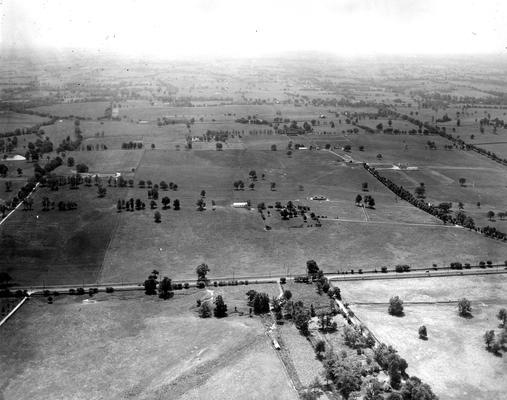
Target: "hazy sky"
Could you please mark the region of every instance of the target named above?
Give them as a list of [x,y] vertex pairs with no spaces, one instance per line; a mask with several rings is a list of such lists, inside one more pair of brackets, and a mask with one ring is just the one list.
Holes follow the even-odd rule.
[[502,0],[291,0],[23,0],[0,0],[1,16],[1,45],[25,47],[36,46],[82,48],[105,51],[115,51],[134,55],[157,54],[163,57],[178,57],[188,55],[254,56],[289,51],[321,51],[339,54],[418,54],[507,53],[507,1]]

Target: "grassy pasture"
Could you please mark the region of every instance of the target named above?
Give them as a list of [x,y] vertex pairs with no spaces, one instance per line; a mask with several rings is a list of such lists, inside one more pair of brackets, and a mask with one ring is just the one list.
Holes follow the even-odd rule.
[[[352,308],[361,319],[381,340],[393,345],[408,362],[408,373],[419,377],[430,384],[441,399],[481,399],[500,398],[507,387],[503,378],[503,372],[507,365],[504,357],[496,357],[485,350],[482,337],[485,331],[497,328],[498,322],[495,316],[500,307],[505,307],[506,297],[507,279],[505,275],[492,276],[444,277],[434,278],[352,282],[339,282],[343,298],[352,304]],[[387,303],[389,298],[397,294],[406,302],[414,302],[455,301],[462,297],[467,297],[472,303],[473,318],[465,319],[458,316],[456,303],[432,304],[405,304],[405,316],[401,318],[390,316],[387,312]],[[424,324],[428,330],[428,341],[418,339],[417,329]],[[386,302],[382,305],[353,303]]]
[[[358,303],[369,303],[382,302],[387,304],[391,296],[398,295],[406,302],[414,302],[453,301],[466,296],[471,302],[489,302],[500,303],[505,300],[505,290],[507,283],[507,275],[487,275],[485,276],[460,276],[417,278],[409,278],[397,280],[357,281],[351,282],[343,281],[333,283],[341,288],[343,299],[351,304]],[[441,268],[445,264],[439,264]]]
[[53,115],[65,117],[70,116],[77,116],[87,118],[97,118],[105,116],[105,110],[110,106],[110,102],[99,101],[97,102],[64,103],[47,106],[42,106],[31,109],[36,112],[47,113]]
[[[469,320],[458,317],[456,305],[405,305],[405,318],[391,317],[383,306],[353,306],[354,311],[373,332],[383,341],[394,346],[407,361],[409,366],[407,372],[420,378],[431,386],[441,400],[462,399],[482,399],[501,398],[507,388],[503,375],[507,364],[504,357],[497,357],[486,351],[483,340],[484,331],[497,327],[495,315],[499,307],[506,304],[491,304],[485,305],[476,305],[473,309],[474,317]],[[418,339],[417,329],[424,324],[428,331],[429,339],[425,341]]]
[[[210,278],[227,275],[246,276],[274,273],[284,274],[288,266],[292,275],[304,273],[306,259],[315,258],[324,271],[333,271],[377,267],[402,263],[423,267],[432,263],[447,264],[458,259],[463,262],[477,262],[482,259],[503,260],[506,255],[505,245],[459,228],[436,226],[417,226],[386,223],[361,223],[324,220],[321,228],[312,227],[296,229],[289,229],[292,220],[276,222],[272,231],[264,232],[264,226],[256,211],[237,210],[225,207],[212,211],[197,212],[193,207],[189,210],[176,211],[172,210],[162,211],[162,222],[156,225],[152,219],[153,211],[122,213],[119,227],[106,255],[100,280],[104,282],[121,281],[141,281],[149,268],[155,268],[174,278],[195,278],[195,266],[204,261],[211,266]],[[128,244],[134,242],[138,244],[135,249]]]
[[[132,170],[137,168],[143,156],[144,150],[110,150],[106,151],[84,151],[68,152],[67,157],[73,157],[75,160],[75,164],[83,163],[87,165],[90,173],[113,173],[120,172],[123,174],[132,174]],[[75,167],[70,168],[75,170]]]
[[[211,267],[213,276],[235,275],[242,276],[284,272],[288,265],[293,273],[304,272],[304,264],[308,258],[317,258],[325,270],[333,271],[352,268],[378,267],[412,260],[415,264],[424,266],[430,263],[455,261],[455,254],[463,254],[463,262],[487,258],[504,260],[506,252],[504,245],[459,228],[439,226],[436,219],[394,198],[385,188],[371,185],[371,193],[378,203],[375,210],[362,210],[353,203],[362,181],[370,178],[361,167],[336,167],[332,154],[300,152],[291,158],[280,157],[276,152],[265,151],[181,152],[156,150],[146,152],[136,173],[135,181],[144,180],[174,182],[179,185],[178,191],[160,192],[160,198],[167,195],[172,201],[177,197],[181,202],[181,211],[162,210],[162,223],[153,223],[153,209],[120,214],[120,225],[108,251],[101,277],[101,281],[138,280],[143,278],[146,270],[154,266],[175,278],[191,278],[195,276],[194,267],[205,260]],[[271,206],[278,200],[285,204],[288,200],[310,206],[315,213],[340,220],[321,219],[324,225],[320,228],[305,226],[300,218],[283,221],[273,212],[266,220],[274,229],[267,232],[255,206],[260,200]],[[254,190],[234,191],[232,182],[240,178],[246,182],[249,169],[256,169],[258,176],[266,172],[266,180],[259,179]],[[206,191],[207,211],[198,212],[195,205],[202,189]],[[125,197],[146,199],[146,189],[130,188]],[[251,200],[254,210],[232,209],[232,202]],[[329,197],[331,201],[317,202],[308,200],[310,195],[321,194]],[[269,190],[269,182],[278,182],[276,191]],[[116,203],[116,194],[111,192],[111,208]],[[216,211],[211,210],[211,200],[216,200]],[[415,223],[431,224],[427,226],[411,225]],[[303,184],[303,192],[298,189],[298,183]],[[135,249],[130,246],[132,242],[138,243]],[[325,168],[333,169],[323,174]]]
[[[17,284],[23,285],[60,284],[78,284],[84,282],[92,283],[96,281],[106,249],[118,222],[118,217],[115,213],[115,207],[110,200],[97,198],[96,187],[82,188],[73,192],[66,187],[52,193],[46,188],[38,189],[34,195],[33,211],[23,211],[21,206],[0,228],[0,238],[3,255],[0,261],[0,269],[9,273]],[[45,212],[40,210],[43,196],[48,196],[51,201],[74,201],[79,205],[77,210],[61,212],[56,209]]]
[[22,114],[9,111],[0,111],[0,133],[11,132],[18,128],[27,128],[31,127],[36,124],[44,122],[49,119],[35,115]]
[[304,387],[308,387],[317,377],[321,382],[323,379],[324,367],[320,361],[316,359],[314,350],[310,343],[307,340],[292,323],[285,323],[286,324],[277,327],[284,344],[288,350],[291,359],[298,377],[301,383]]
[[76,399],[108,397],[114,399],[133,397],[141,399],[155,398],[192,399],[204,398],[221,399],[247,398],[296,399],[298,395],[290,388],[281,364],[264,333],[264,328],[258,318],[232,316],[221,320],[213,318],[203,320],[197,317],[195,303],[202,293],[195,290],[177,291],[174,298],[166,301],[136,293],[99,294],[93,297],[96,303],[86,304],[82,302],[84,296],[59,296],[53,305],[47,305],[44,298],[32,298],[8,324],[2,327],[2,343],[0,347],[0,359],[5,367],[0,373],[1,389],[5,399],[68,398],[69,395]]
[[[458,203],[462,202],[464,206],[463,212],[472,217],[478,226],[492,225],[503,231],[507,224],[498,218],[491,221],[487,219],[487,213],[490,209],[496,213],[507,211],[507,202],[504,195],[507,185],[507,180],[502,166],[482,167],[471,167],[442,167],[424,168],[417,170],[382,171],[382,175],[388,177],[394,182],[413,192],[420,183],[425,183],[426,193],[426,201],[436,204],[443,202],[453,202],[453,213],[458,211]],[[466,182],[464,186],[459,185],[459,178],[465,178]],[[480,202],[481,206],[477,208],[477,202]]]

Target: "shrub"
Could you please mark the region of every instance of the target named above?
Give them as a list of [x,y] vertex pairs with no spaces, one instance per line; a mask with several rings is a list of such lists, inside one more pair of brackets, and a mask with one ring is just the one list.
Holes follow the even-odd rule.
[[286,282],[286,278],[285,277],[281,277],[280,279],[280,283],[283,284],[287,283]]
[[460,316],[465,317],[470,315],[471,313],[471,304],[469,300],[465,298],[463,298],[459,300],[458,305],[458,312]]
[[81,287],[77,289],[76,292],[77,295],[83,295],[85,292],[84,288]]
[[76,290],[72,288],[68,290],[69,294],[70,295],[74,295],[76,294]]
[[427,339],[427,330],[425,326],[423,324],[420,328],[419,326],[418,335],[419,333],[419,338],[425,340]]
[[112,287],[107,287],[106,289],[106,293],[112,293],[114,292],[114,288]]
[[47,290],[43,290],[43,295],[44,297],[48,297],[50,295],[50,291],[46,289]]
[[184,285],[185,290],[186,289],[189,289],[190,287],[190,285],[187,281]]
[[197,288],[201,289],[205,288],[205,283],[202,281],[198,281],[196,287],[197,285]]

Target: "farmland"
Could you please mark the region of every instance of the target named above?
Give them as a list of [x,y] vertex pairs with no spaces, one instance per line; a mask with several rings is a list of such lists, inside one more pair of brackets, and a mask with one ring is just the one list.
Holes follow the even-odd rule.
[[[325,376],[327,361],[368,365],[358,382],[367,376],[385,384],[389,371],[374,370],[381,365],[372,343],[356,346],[345,336],[353,322],[336,299],[321,290],[327,278],[340,287],[343,301],[378,339],[394,346],[409,365],[401,386],[414,374],[430,385],[442,400],[500,398],[506,389],[502,375],[506,360],[485,350],[483,336],[487,329],[498,329],[497,311],[506,304],[507,237],[486,237],[486,225],[507,233],[506,166],[465,147],[458,139],[501,155],[505,154],[505,97],[491,93],[489,78],[441,61],[435,66],[408,59],[406,66],[387,60],[372,68],[368,61],[299,59],[179,63],[115,62],[82,58],[71,68],[52,60],[46,72],[28,64],[22,68],[41,78],[15,74],[22,61],[14,62],[8,80],[3,80],[0,125],[4,149],[0,181],[0,205],[6,217],[0,221],[0,270],[2,278],[2,304],[12,304],[24,289],[40,288],[1,329],[0,362],[0,397],[8,399],[39,398],[72,398],[297,399],[318,380],[329,398],[338,398],[337,377]],[[457,262],[475,266],[482,261],[492,263],[491,275],[437,277],[432,268],[444,269]],[[162,287],[162,277],[185,282],[188,288],[179,290],[168,300],[142,294],[143,284]],[[199,303],[221,295],[229,308],[226,318],[200,318]],[[245,299],[248,289],[268,294],[271,304],[262,315],[250,315],[256,304]],[[405,316],[396,318],[387,313],[387,302],[396,294],[405,301]],[[463,297],[471,299],[473,318],[463,319],[456,314],[456,300]],[[319,268],[308,284],[296,283],[294,277],[308,276],[307,260],[315,260]],[[400,264],[424,271],[418,279],[392,272]],[[274,305],[289,305],[302,300],[306,309],[279,314]],[[69,286],[78,290],[83,286],[96,286],[100,292],[92,295],[69,295]],[[322,319],[308,317],[311,305],[318,315],[326,314],[337,326],[325,327]],[[37,180],[39,185],[28,200],[21,188]],[[453,219],[464,213],[473,219],[476,229]],[[210,267],[205,279],[196,283],[198,265]],[[428,329],[428,341],[420,340],[416,332],[423,323]],[[504,68],[490,70],[498,83],[505,80]],[[313,349],[322,338],[329,353]],[[280,287],[293,293],[291,300],[281,297]],[[350,398],[358,398],[365,388],[356,387]],[[430,207],[449,210],[444,218]],[[302,330],[301,315],[310,330]],[[384,266],[389,272],[375,275]]]
[[38,115],[32,115],[17,113],[9,111],[0,111],[0,133],[12,132],[18,129],[27,128],[31,127],[36,124],[44,122],[48,120],[47,118],[36,116]]
[[[214,319],[200,320],[195,310],[195,301],[202,296],[201,292],[192,290],[177,293],[173,299],[164,301],[139,294],[96,295],[91,303],[84,303],[81,296],[71,297],[59,296],[51,306],[42,298],[35,298],[29,301],[20,313],[2,329],[2,343],[0,357],[2,364],[16,366],[0,371],[4,398],[30,399],[37,398],[65,398],[70,392],[74,398],[101,397],[106,391],[111,399],[128,397],[145,398],[168,395],[172,398],[191,399],[201,398],[206,393],[213,393],[211,399],[235,398],[246,390],[255,398],[259,396],[276,399],[297,399],[297,394],[290,387],[280,362],[269,345],[260,319],[236,316],[221,320]],[[21,382],[31,381],[30,390]],[[253,370],[247,367],[253,363],[257,367]],[[226,290],[224,296],[227,302],[228,296]]]
[[[501,374],[506,367],[505,358],[496,357],[484,349],[483,333],[487,330],[496,328],[498,321],[495,316],[499,308],[505,305],[506,299],[507,278],[503,276],[427,278],[423,280],[409,279],[371,282],[339,282],[345,300],[350,303],[355,313],[375,334],[380,340],[393,345],[408,362],[409,366],[408,373],[429,382],[441,399],[485,399],[501,397],[506,388]],[[405,303],[403,317],[393,317],[387,313],[388,298],[399,295]],[[467,319],[458,316],[456,302],[461,297],[467,297],[472,303],[472,312],[473,318]],[[428,331],[428,340],[424,341],[418,338],[417,329],[424,324]],[[483,371],[484,375],[479,376],[468,367],[472,364]]]

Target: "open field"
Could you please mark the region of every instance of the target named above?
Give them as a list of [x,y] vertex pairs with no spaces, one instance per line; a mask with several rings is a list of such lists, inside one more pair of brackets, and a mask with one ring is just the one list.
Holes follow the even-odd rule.
[[[337,161],[337,155],[327,151],[296,151],[291,158],[278,151],[260,150],[188,151],[162,150],[118,150],[114,151],[73,152],[68,155],[88,165],[92,173],[121,173],[136,180],[133,188],[108,188],[105,199],[97,199],[95,187],[82,187],[76,192],[64,187],[59,192],[40,192],[36,193],[34,211],[17,211],[2,227],[3,243],[10,253],[2,262],[2,269],[13,273],[17,283],[34,284],[77,283],[143,281],[146,271],[157,268],[175,279],[195,278],[195,266],[204,261],[210,265],[212,277],[285,274],[289,266],[291,274],[304,273],[306,260],[314,258],[324,270],[329,272],[407,263],[420,267],[457,261],[475,263],[489,259],[498,262],[507,259],[507,249],[504,244],[460,228],[442,225],[437,219],[399,200],[361,167]],[[139,180],[175,182],[179,187],[177,191],[160,191],[158,195],[181,200],[181,210],[161,210],[162,222],[155,225],[146,190],[138,188]],[[255,206],[262,201],[272,207],[276,201],[286,204],[289,200],[298,205],[310,206],[312,212],[321,217],[322,227],[317,227],[299,217],[283,221],[273,209],[267,209],[264,223]],[[78,202],[78,210],[61,213],[57,211],[40,213],[41,199],[47,193],[52,200],[69,199]],[[376,203],[375,209],[356,207],[353,201],[360,191],[362,182],[367,182]],[[116,213],[117,199],[141,198],[148,206],[142,211]],[[258,172],[254,190],[234,190],[232,183],[240,178],[248,185],[248,172],[253,169]],[[195,204],[202,189],[206,191],[207,210],[198,213]],[[251,200],[253,210],[231,208],[233,202]],[[329,201],[316,202],[308,199],[318,193],[327,197]],[[28,236],[29,250],[21,251]],[[70,173],[72,168],[60,167],[62,173]],[[20,273],[28,265],[33,273]],[[270,182],[276,182],[276,190],[270,190]],[[211,200],[216,202],[216,210],[212,210]],[[65,237],[66,232],[72,232],[71,239]],[[265,230],[265,223],[272,227],[270,231]]]
[[[507,304],[507,279],[505,275],[476,277],[450,277],[362,282],[339,282],[344,300],[350,303],[357,316],[369,327],[380,340],[393,345],[407,361],[409,366],[407,372],[429,383],[442,400],[461,399],[482,399],[501,398],[507,387],[503,378],[503,372],[507,366],[505,357],[497,357],[485,350],[483,339],[483,335],[486,330],[497,328],[498,322],[496,315],[499,309]],[[405,303],[404,307],[405,317],[393,317],[387,313],[387,305],[389,298],[397,294]],[[471,301],[473,318],[467,319],[458,316],[455,300],[465,296]],[[418,339],[417,329],[424,324],[428,331],[428,341]],[[423,302],[416,305],[410,302]]]
[[[114,205],[106,199],[98,199],[95,187],[82,187],[78,190],[70,190],[65,187],[54,193],[45,188],[39,189],[34,194],[33,211],[24,211],[22,206],[8,218],[0,228],[0,241],[3,254],[0,263],[0,270],[7,272],[12,276],[15,283],[23,285],[62,284],[66,283],[79,284],[83,282],[94,283],[97,279],[105,252],[118,223]],[[70,211],[58,211],[58,207],[49,211],[42,211],[42,199],[46,196],[52,201],[75,201],[79,209]]]
[[42,106],[34,108],[32,110],[41,113],[49,113],[47,114],[63,117],[68,117],[73,116],[87,118],[97,118],[105,116],[105,110],[110,106],[110,102],[98,101],[96,102],[89,102],[69,103],[57,104],[49,106]]
[[290,387],[280,361],[271,347],[260,318],[237,317],[200,319],[195,310],[195,303],[202,293],[193,289],[185,291],[177,291],[173,299],[165,301],[138,293],[102,294],[94,296],[95,303],[86,304],[82,301],[85,296],[59,296],[53,305],[47,305],[44,298],[32,298],[2,329],[2,343],[0,347],[0,359],[3,367],[0,373],[1,389],[4,399],[64,399],[70,395],[76,399],[108,397],[114,399],[134,398],[145,399],[168,397],[175,399],[197,399],[205,397],[211,399],[262,398],[296,400],[298,395]]
[[49,119],[35,115],[23,114],[8,111],[0,111],[0,133],[13,132],[17,129],[28,128],[40,123],[47,121]]
[[338,285],[342,291],[343,300],[350,303],[388,303],[391,296],[398,295],[406,302],[416,302],[455,301],[460,298],[465,297],[472,301],[485,302],[492,301],[498,303],[506,300],[505,289],[507,285],[507,275],[502,275],[444,277],[417,279],[387,280],[352,282],[341,281]]
[[[306,261],[313,258],[325,273],[344,274],[334,278],[345,302],[379,339],[395,346],[408,362],[408,372],[429,383],[442,400],[484,400],[505,398],[506,356],[496,357],[484,349],[483,331],[499,328],[495,313],[507,304],[507,274],[503,274],[507,257],[507,243],[446,223],[398,198],[362,166],[365,162],[411,193],[423,182],[427,203],[451,202],[453,215],[461,208],[480,228],[489,225],[507,233],[507,219],[497,215],[507,211],[507,168],[472,151],[459,150],[439,135],[413,134],[420,127],[400,118],[389,119],[392,110],[443,128],[450,134],[507,158],[506,59],[492,57],[345,57],[341,59],[314,53],[255,59],[164,60],[162,47],[157,60],[108,54],[124,37],[108,37],[107,55],[33,53],[0,55],[0,134],[49,120],[20,112],[31,110],[61,117],[40,132],[17,136],[17,146],[7,156],[50,150],[48,146],[31,146],[38,140],[51,140],[54,150],[34,157],[43,169],[57,155],[64,163],[50,174],[70,180],[80,163],[86,165],[90,174],[102,175],[106,194],[99,199],[97,186],[37,188],[32,212],[19,208],[0,224],[0,272],[11,287],[105,285],[137,290],[81,296],[57,295],[52,304],[36,294],[0,329],[0,399],[269,399],[296,400],[316,377],[325,380],[311,343],[324,338],[327,348],[364,365],[374,352],[369,348],[362,353],[344,343],[345,318],[336,314],[337,332],[319,332],[316,318],[308,322],[312,338],[303,337],[291,321],[274,323],[270,314],[250,317],[245,293],[250,290],[267,293],[270,298],[280,296],[280,288],[291,290],[292,298],[319,313],[331,310],[329,295],[317,293],[315,284],[297,284],[290,278],[307,273]],[[197,280],[196,267],[205,262],[209,267],[207,288],[178,290],[170,301],[144,295],[140,287],[153,269],[174,280]],[[34,173],[34,162],[4,160],[9,170],[0,180],[0,204],[13,198]],[[431,264],[444,268],[453,262],[477,264],[482,260],[499,264],[495,275],[436,277]],[[197,303],[222,296],[229,309],[227,319],[199,319]],[[392,269],[397,264],[408,264],[421,275],[359,274],[359,270]],[[405,315],[400,319],[387,314],[387,302],[396,294],[405,301]],[[458,318],[455,301],[463,296],[472,300],[473,318]],[[254,42],[267,32],[255,32],[241,51],[256,53]],[[121,188],[107,182],[108,176],[120,174],[129,184]],[[57,211],[59,201],[77,202],[77,211]],[[56,149],[65,140],[74,141],[75,150],[57,154]],[[301,211],[282,218],[280,210],[290,202]],[[163,181],[178,187],[158,190],[156,202],[151,188]],[[366,208],[355,196],[373,196],[375,205]],[[400,134],[369,133],[379,124]],[[430,338],[422,342],[416,331],[425,324]],[[41,211],[45,196],[54,204],[49,211]],[[228,133],[203,142],[209,131]],[[128,212],[121,202],[131,200],[138,205]],[[14,298],[0,300],[1,308],[10,308]],[[107,107],[113,107],[114,118],[104,118]],[[280,351],[274,350],[271,338],[279,338]],[[12,192],[5,192],[5,181],[12,181]],[[225,140],[222,151],[217,151],[217,140]],[[289,279],[282,288],[278,281],[283,275]],[[197,200],[207,203],[199,212]],[[236,34],[235,24],[224,26]],[[234,279],[242,284],[226,286]],[[438,123],[446,114],[451,120]],[[169,208],[161,202],[167,195]]]
[[[472,303],[473,319],[465,319],[458,316],[456,304],[446,305],[439,304],[435,305],[404,305],[405,316],[401,318],[390,316],[387,312],[387,306],[357,305],[352,307],[356,314],[374,333],[382,341],[388,344],[392,344],[407,361],[409,366],[406,373],[414,375],[431,385],[435,393],[443,400],[459,399],[482,400],[502,397],[507,389],[503,373],[507,367],[506,357],[498,357],[486,351],[483,339],[484,331],[496,328],[498,321],[495,316],[499,308],[505,305],[505,300],[501,303]],[[417,332],[420,325],[425,325],[428,331],[428,341],[419,340]]]

